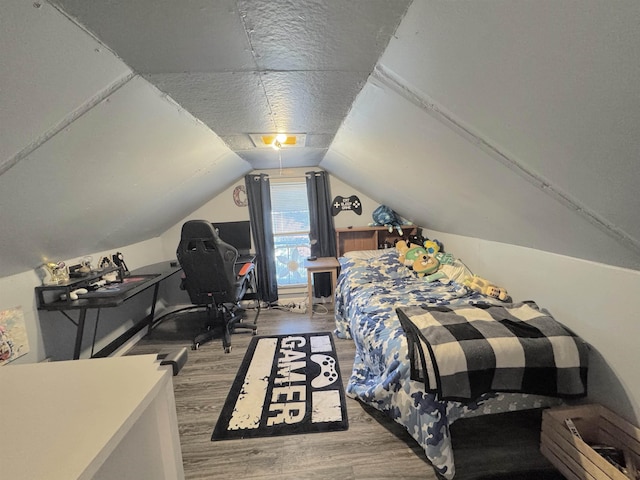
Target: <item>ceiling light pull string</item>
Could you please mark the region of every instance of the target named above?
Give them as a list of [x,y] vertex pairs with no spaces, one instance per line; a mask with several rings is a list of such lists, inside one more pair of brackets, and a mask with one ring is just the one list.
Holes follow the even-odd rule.
[[279,147],[278,151],[279,165],[279,175],[281,176],[283,175],[282,166],[282,159],[281,150]]

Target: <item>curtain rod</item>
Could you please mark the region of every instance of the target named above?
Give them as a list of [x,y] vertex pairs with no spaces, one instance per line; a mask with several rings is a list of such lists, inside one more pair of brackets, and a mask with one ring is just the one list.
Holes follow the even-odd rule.
[[[307,172],[296,175],[275,175],[265,174],[268,178],[273,179],[298,179],[305,178],[311,173],[317,174],[321,173],[325,173],[321,171],[317,171],[315,172]],[[249,174],[252,176],[259,176],[262,174]]]
[[297,179],[304,178],[307,176],[304,174],[300,175],[285,175],[269,176],[270,179]]

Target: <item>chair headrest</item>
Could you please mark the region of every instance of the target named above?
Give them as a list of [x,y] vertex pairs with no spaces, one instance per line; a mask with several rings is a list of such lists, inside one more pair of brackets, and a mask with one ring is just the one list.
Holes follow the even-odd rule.
[[181,232],[181,238],[186,239],[200,238],[207,239],[213,238],[217,240],[219,238],[211,222],[203,220],[192,220],[184,223]]
[[211,222],[204,220],[192,220],[184,223],[182,227],[181,238],[178,248],[178,259],[182,255],[181,251],[188,250],[192,250],[193,242],[199,242],[206,249],[214,249],[219,251],[222,259],[227,263],[234,264],[238,256],[238,252],[236,248],[222,240],[217,233]]

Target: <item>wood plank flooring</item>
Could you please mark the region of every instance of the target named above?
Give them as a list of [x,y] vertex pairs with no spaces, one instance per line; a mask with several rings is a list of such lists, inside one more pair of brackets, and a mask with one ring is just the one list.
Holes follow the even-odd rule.
[[[252,335],[241,331],[232,336],[232,352],[225,355],[220,339],[215,339],[194,351],[190,350],[191,340],[202,329],[204,317],[194,314],[183,314],[168,317],[132,349],[129,354],[167,353],[185,346],[189,348],[189,360],[179,374],[173,378],[185,475],[187,479],[337,479],[346,480],[405,479],[440,480],[419,446],[404,429],[380,412],[348,397],[349,430],[345,431],[265,438],[211,442],[211,434]],[[502,414],[489,423],[485,418],[459,420],[452,427],[457,471],[456,480],[527,479],[557,480],[562,478],[539,453],[540,411],[526,414]],[[310,316],[273,309],[263,309],[258,320],[258,335],[328,331],[334,330],[333,313]],[[335,338],[341,372],[345,386],[350,376],[355,349],[352,342]]]

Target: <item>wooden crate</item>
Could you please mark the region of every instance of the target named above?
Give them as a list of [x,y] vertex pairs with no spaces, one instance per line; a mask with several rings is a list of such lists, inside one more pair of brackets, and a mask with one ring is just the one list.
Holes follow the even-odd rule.
[[[640,430],[601,405],[592,405],[550,408],[542,412],[541,453],[569,480],[640,480]],[[623,473],[597,453],[590,446],[595,444],[612,446],[624,452],[627,465],[627,474]],[[572,419],[581,437],[574,436],[567,427],[564,419]]]

